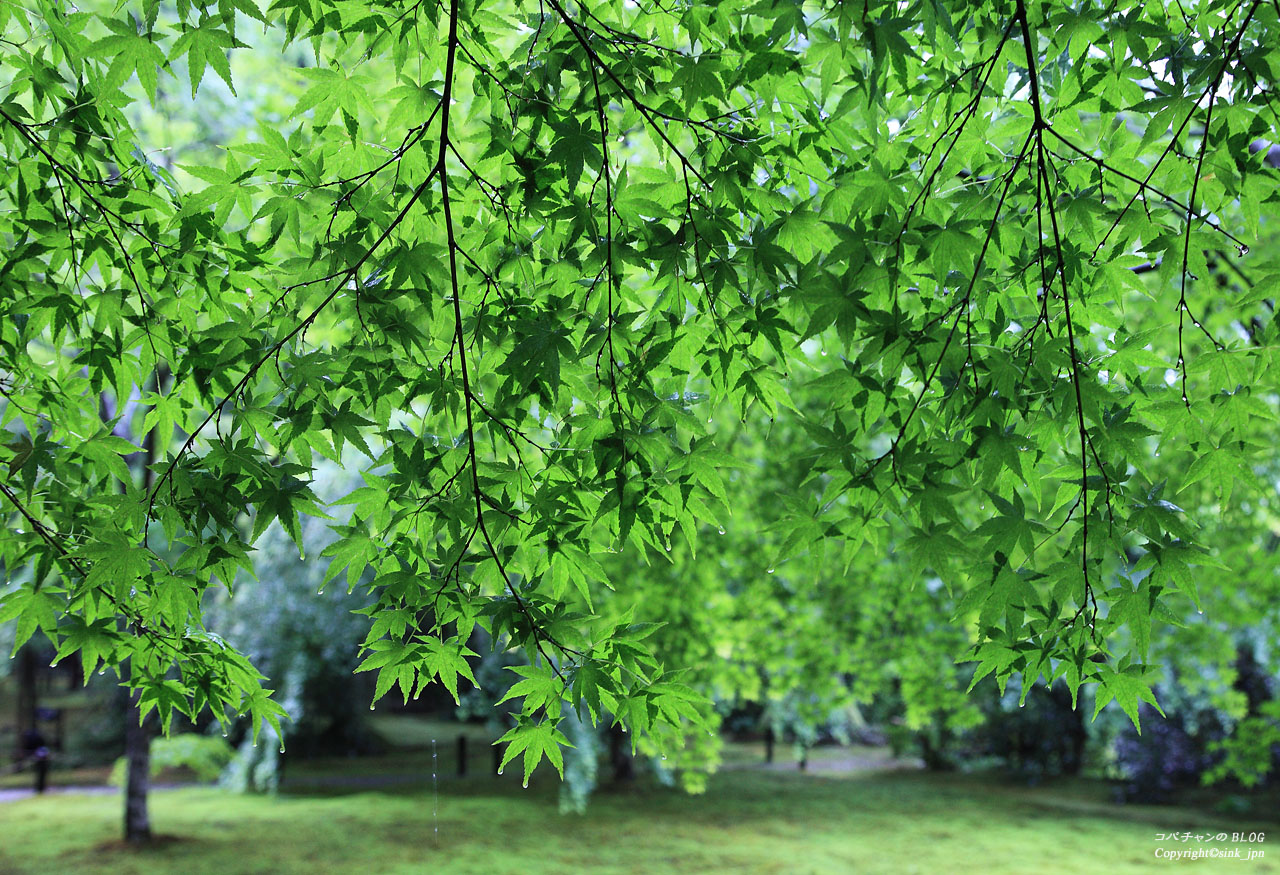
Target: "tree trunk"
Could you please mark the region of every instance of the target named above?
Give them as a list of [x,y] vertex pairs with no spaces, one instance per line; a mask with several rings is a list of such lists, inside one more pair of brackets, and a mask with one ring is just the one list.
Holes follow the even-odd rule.
[[[126,715],[125,752],[127,773],[125,792],[124,831],[125,841],[132,844],[149,843],[152,839],[148,806],[148,797],[150,782],[150,742],[157,726],[158,716],[154,709],[145,720],[139,721],[140,692],[132,691]],[[141,483],[144,495],[149,493],[154,481],[154,472],[150,469],[157,456],[156,439],[154,429],[146,432],[142,442]],[[157,368],[153,378],[153,390],[160,394],[168,377],[168,368],[162,363]],[[126,428],[126,439],[131,417],[126,416],[121,419]]]
[[150,747],[153,712],[140,726],[139,722],[138,693],[132,693],[130,699],[126,720],[125,751],[127,766],[125,796],[124,830],[125,840],[131,844],[148,843],[152,838],[148,807],[148,795],[150,779]]
[[943,727],[935,727],[922,730],[918,735],[922,756],[926,769],[936,772],[951,771],[954,767],[947,753],[947,749],[950,738],[950,731]]
[[608,731],[609,737],[610,757],[613,773],[613,779],[615,783],[623,783],[632,781],[636,775],[631,754],[621,727],[615,724],[610,726]]
[[18,652],[17,705],[16,721],[19,742],[23,733],[35,728],[35,714],[37,702],[36,671],[36,658],[34,641],[28,641]]
[[1062,774],[1072,776],[1080,774],[1083,768],[1088,738],[1088,730],[1082,708],[1072,708],[1070,692],[1065,683],[1058,682],[1050,688],[1050,695],[1063,718],[1061,722],[1062,730],[1066,737],[1067,743],[1062,756]]

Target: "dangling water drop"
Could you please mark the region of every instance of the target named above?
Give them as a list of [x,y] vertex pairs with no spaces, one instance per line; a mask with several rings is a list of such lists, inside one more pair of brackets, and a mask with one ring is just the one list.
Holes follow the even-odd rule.
[[767,570],[768,575],[769,574],[773,574],[775,570],[773,567],[769,567]]
[[724,527],[720,527],[718,530],[719,534],[723,535],[727,532],[726,531]]

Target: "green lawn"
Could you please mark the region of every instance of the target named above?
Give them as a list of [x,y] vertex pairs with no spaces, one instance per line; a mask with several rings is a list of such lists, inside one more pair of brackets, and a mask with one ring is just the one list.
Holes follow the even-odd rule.
[[[537,776],[527,791],[512,777],[441,778],[435,815],[430,785],[345,794],[245,798],[207,789],[158,792],[152,797],[153,824],[165,840],[149,851],[123,849],[117,841],[121,805],[118,797],[56,796],[0,804],[0,873],[218,873],[485,873],[783,873],[1118,873],[1174,865],[1154,857],[1157,847],[1188,849],[1198,843],[1156,842],[1156,833],[1269,830],[1257,820],[1200,814],[1185,809],[1117,807],[1105,803],[1101,786],[1083,782],[1033,790],[990,779],[902,772],[865,772],[833,777],[737,768],[714,777],[708,794],[696,798],[649,785],[598,794],[586,816],[562,816],[556,812],[556,782]],[[1243,862],[1201,861],[1189,864],[1199,871],[1280,872],[1280,847],[1274,858]]]

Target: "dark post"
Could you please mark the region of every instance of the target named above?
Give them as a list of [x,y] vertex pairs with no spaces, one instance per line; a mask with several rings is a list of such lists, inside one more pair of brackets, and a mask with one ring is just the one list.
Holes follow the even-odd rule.
[[458,777],[465,777],[467,770],[467,738],[465,734],[459,734],[457,738],[457,773]]
[[34,753],[34,790],[36,794],[43,794],[47,787],[50,764],[50,754],[47,747],[41,747]]
[[765,763],[772,763],[774,759],[774,754],[775,734],[772,726],[768,726],[765,731],[764,735],[765,749]]
[[501,765],[503,753],[502,745],[495,743],[492,746],[493,767],[492,771],[495,776],[501,774]]
[[799,770],[803,772],[807,770],[808,752],[807,744],[801,747],[801,752],[799,762]]
[[23,762],[30,761],[33,767],[35,793],[40,794],[46,790],[49,767],[50,750],[47,745],[47,741],[40,732],[38,726],[34,725],[19,735],[20,749]]

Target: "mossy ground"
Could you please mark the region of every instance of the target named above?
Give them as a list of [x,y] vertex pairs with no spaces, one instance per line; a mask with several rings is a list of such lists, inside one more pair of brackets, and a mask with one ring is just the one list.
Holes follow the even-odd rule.
[[[479,770],[463,780],[442,772],[433,795],[428,759],[396,757],[365,774],[404,776],[404,782],[369,789],[341,781],[358,773],[315,762],[299,772],[315,778],[327,772],[339,780],[327,789],[265,797],[237,796],[213,789],[158,790],[152,797],[152,823],[163,840],[147,850],[128,849],[118,842],[121,808],[118,796],[53,795],[0,805],[0,873],[166,873],[226,875],[237,873],[484,873],[779,873],[1123,873],[1173,865],[1155,857],[1157,848],[1251,847],[1271,853],[1267,843],[1157,842],[1157,833],[1269,830],[1256,814],[1243,818],[1198,813],[1188,809],[1110,805],[1103,786],[1084,781],[1029,788],[993,778],[900,771],[861,771],[835,776],[736,767],[713,777],[707,794],[693,797],[640,781],[626,788],[598,792],[585,816],[558,814],[556,781],[539,773],[526,791],[512,773],[498,779]],[[1280,872],[1280,846],[1271,860],[1194,862],[1197,871]]]
[[[545,766],[523,790],[515,766],[500,778],[492,775],[487,731],[405,714],[369,715],[387,750],[382,756],[288,762],[283,793],[277,797],[238,796],[208,787],[157,791],[151,797],[152,822],[159,840],[147,849],[128,848],[119,841],[122,807],[119,796],[57,793],[0,804],[0,875],[171,873],[178,875],[468,873],[479,875],[725,873],[894,873],[1010,873],[1107,875],[1185,864],[1203,872],[1280,873],[1280,807],[1255,796],[1249,816],[1215,814],[1209,800],[1199,809],[1113,805],[1106,784],[1088,780],[1056,781],[1035,788],[992,776],[940,775],[896,768],[885,749],[822,747],[810,752],[810,773],[798,773],[789,746],[779,745],[774,767],[761,768],[762,744],[729,744],[724,765],[703,796],[691,796],[642,780],[621,788],[601,787],[585,815],[561,815],[557,807],[558,781]],[[1156,857],[1157,849],[1189,850],[1197,847],[1263,850],[1267,856],[1250,862],[1202,860],[1177,865]],[[1160,833],[1265,832],[1272,842],[1243,843],[1156,841]],[[105,777],[106,767],[54,770],[54,785],[92,783]],[[469,775],[456,777],[456,740],[460,731],[468,736]],[[27,786],[30,777],[13,774],[3,784]]]

